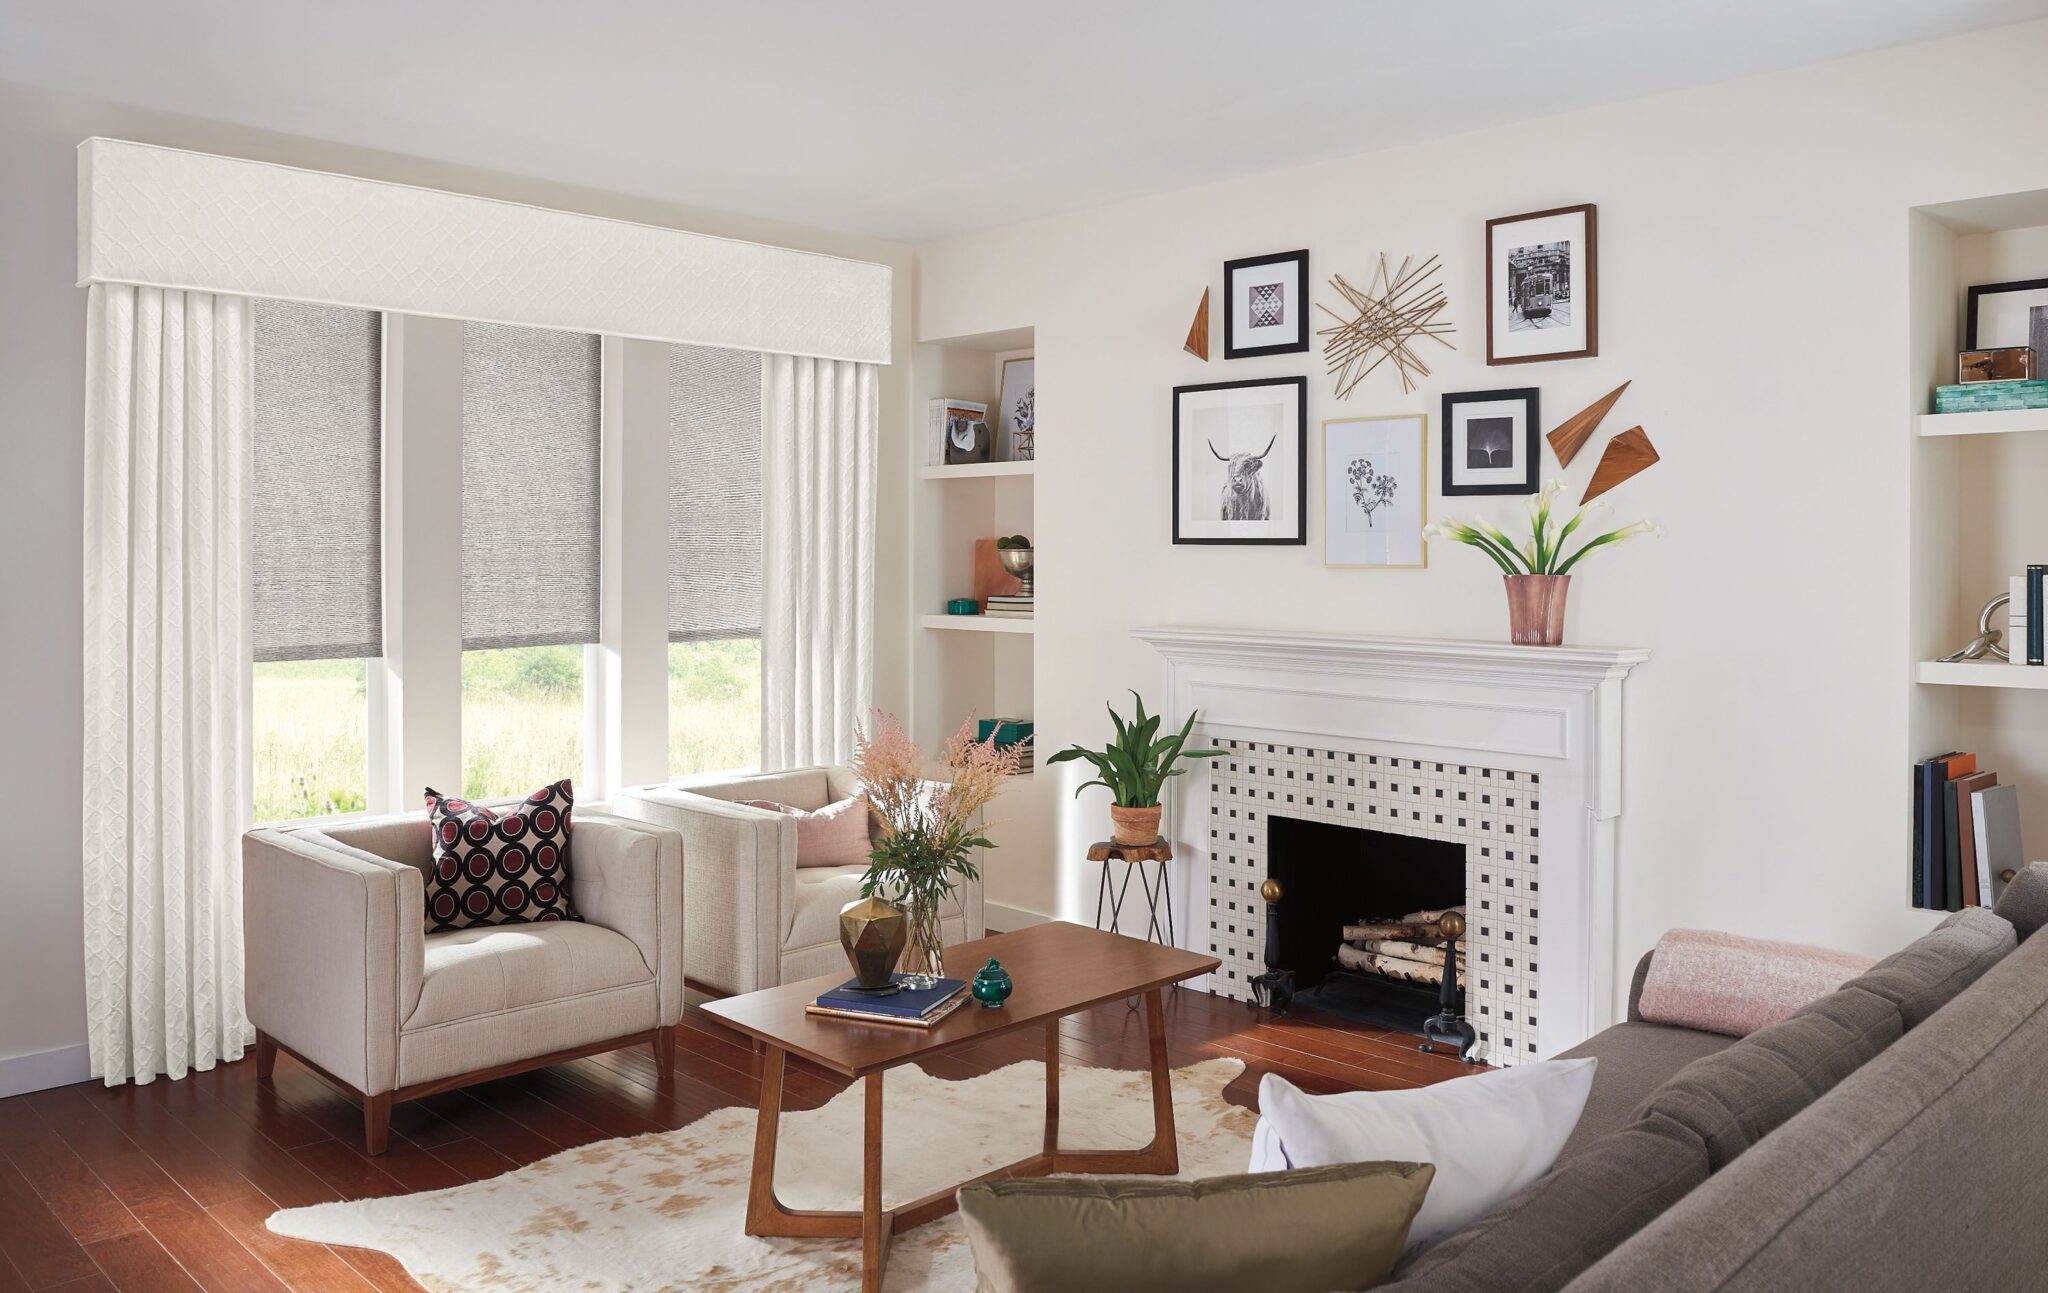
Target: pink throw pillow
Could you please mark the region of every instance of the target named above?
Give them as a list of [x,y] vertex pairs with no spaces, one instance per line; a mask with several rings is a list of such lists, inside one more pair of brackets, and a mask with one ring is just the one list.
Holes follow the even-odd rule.
[[1658,941],[1639,1000],[1639,1011],[1646,1021],[1741,1037],[1783,1020],[1807,1004],[1830,993],[1875,963],[1869,958],[1805,945],[1756,939],[1709,931],[1671,930]]
[[744,800],[745,805],[785,814],[797,820],[797,868],[868,866],[872,847],[868,834],[868,813],[865,799],[857,797],[840,801],[810,812],[773,800]]

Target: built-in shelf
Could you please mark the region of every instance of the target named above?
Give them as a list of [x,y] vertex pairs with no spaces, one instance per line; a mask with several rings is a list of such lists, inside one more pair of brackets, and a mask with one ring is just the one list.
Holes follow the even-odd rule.
[[1035,471],[1035,460],[993,462],[969,464],[927,465],[921,469],[922,479],[937,480],[1032,476]]
[[1925,437],[1998,434],[2040,431],[2048,431],[2048,408],[2024,409],[1918,415],[1918,435]]
[[1920,661],[1916,667],[1917,680],[1924,684],[2037,690],[2048,690],[2048,667],[2013,666],[2006,661]]
[[1028,618],[1015,618],[972,615],[927,614],[922,617],[923,628],[973,632],[1028,634],[1035,633],[1035,620]]

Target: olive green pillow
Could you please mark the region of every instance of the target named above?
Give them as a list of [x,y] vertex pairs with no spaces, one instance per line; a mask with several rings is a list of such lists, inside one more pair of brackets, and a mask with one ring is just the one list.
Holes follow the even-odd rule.
[[1324,1293],[1371,1288],[1390,1274],[1436,1170],[1430,1163],[1363,1162],[1197,1180],[1073,1177],[985,1182],[958,1191],[960,1210],[977,1263],[979,1293],[1222,1293]]

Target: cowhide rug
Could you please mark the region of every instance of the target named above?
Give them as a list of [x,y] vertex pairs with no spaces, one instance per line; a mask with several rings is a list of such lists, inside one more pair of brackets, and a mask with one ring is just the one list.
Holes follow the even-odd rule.
[[[841,1290],[859,1287],[859,1241],[752,1238],[742,1232],[755,1126],[755,1110],[732,1106],[676,1131],[594,1142],[488,1180],[441,1191],[280,1211],[269,1219],[269,1229],[285,1236],[386,1251],[429,1289],[596,1293],[611,1290],[775,1291]],[[885,1080],[884,1145],[885,1207],[916,1198],[1038,1151],[1042,1137],[1044,1066],[1029,1060],[960,1083],[932,1077],[911,1065],[891,1071]],[[805,1209],[853,1209],[860,1205],[862,1097],[858,1083],[816,1110],[786,1113],[781,1118],[776,1185],[784,1205]],[[1183,1178],[1239,1173],[1246,1167],[1255,1114],[1224,1102],[1222,1089],[1244,1069],[1237,1059],[1212,1059],[1175,1072],[1173,1092]],[[1061,1073],[1061,1142],[1068,1148],[1136,1148],[1150,1139],[1149,1078],[1142,1073],[1068,1067]],[[896,1237],[885,1274],[887,1290],[972,1290],[975,1279],[971,1252],[956,1213]]]

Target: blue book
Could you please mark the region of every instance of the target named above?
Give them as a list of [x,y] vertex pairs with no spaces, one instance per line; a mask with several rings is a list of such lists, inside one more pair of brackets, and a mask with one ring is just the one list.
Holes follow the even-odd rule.
[[[809,1010],[816,1013],[856,1016],[886,1021],[919,1024],[932,1022],[964,995],[967,985],[963,980],[942,977],[934,987],[927,989],[900,988],[896,993],[878,995],[858,990],[858,979],[853,979],[819,996]],[[897,974],[891,978],[899,984],[904,976]]]

